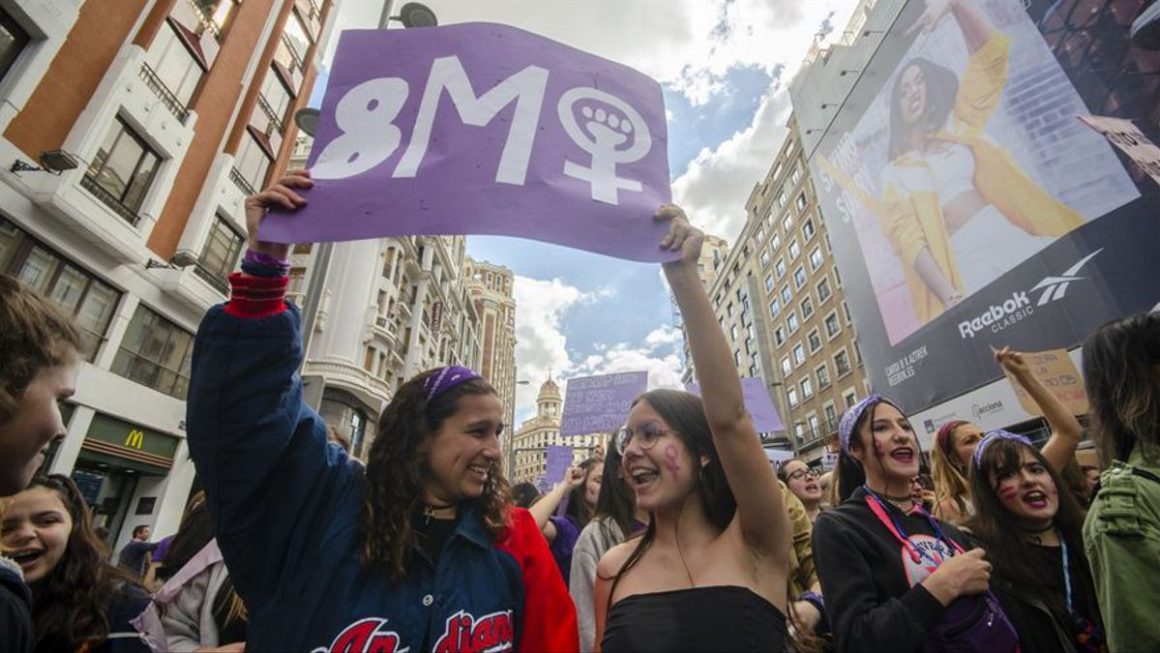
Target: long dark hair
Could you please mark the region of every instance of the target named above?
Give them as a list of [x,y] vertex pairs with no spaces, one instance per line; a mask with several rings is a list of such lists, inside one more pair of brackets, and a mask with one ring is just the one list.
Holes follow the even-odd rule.
[[1156,464],[1160,445],[1160,313],[1150,313],[1131,316],[1105,324],[1088,337],[1084,343],[1082,359],[1085,384],[1091,407],[1091,432],[1106,466],[1114,460],[1126,461],[1137,444],[1142,444],[1141,453],[1149,463]]
[[593,516],[595,507],[588,504],[587,499],[587,484],[594,467],[601,462],[598,458],[593,457],[585,460],[578,465],[584,472],[584,481],[569,491],[564,514],[573,520],[581,531],[589,523]]
[[[364,565],[383,569],[393,581],[406,575],[416,538],[411,516],[420,509],[424,478],[430,473],[426,465],[432,438],[444,421],[458,410],[459,399],[467,395],[496,395],[494,388],[480,377],[450,388],[429,402],[424,384],[427,378],[439,370],[428,370],[407,381],[399,389],[381,417],[377,436],[370,449],[366,469],[362,551]],[[482,496],[474,501],[489,537],[494,541],[498,540],[507,525],[510,505],[510,489],[498,461],[490,471]]]
[[606,449],[607,453],[604,463],[602,482],[595,509],[595,518],[608,518],[617,525],[624,537],[629,537],[635,524],[635,499],[622,474],[620,453],[613,444],[613,436],[610,435]]
[[33,585],[34,596],[33,619],[38,648],[49,650],[77,650],[84,647],[91,649],[106,641],[111,627],[108,612],[109,601],[130,586],[137,586],[144,596],[145,591],[134,578],[106,561],[106,546],[94,533],[88,507],[79,489],[69,477],[57,474],[34,477],[28,489],[39,487],[53,491],[61,500],[72,520],[72,526],[64,552],[54,569],[44,578]]
[[[736,502],[714,444],[701,399],[695,395],[685,392],[667,389],[658,389],[644,393],[633,402],[633,406],[643,401],[653,408],[670,427],[685,445],[694,461],[699,461],[702,456],[708,458],[708,463],[701,467],[696,479],[695,491],[700,499],[704,513],[711,524],[722,532],[735,516]],[[649,523],[637,546],[614,577],[609,596],[609,607],[619,581],[643,556],[655,539],[656,531],[655,517],[650,514]]]
[[1066,614],[1065,604],[1050,589],[1047,580],[1038,570],[1031,548],[1025,544],[1021,522],[1004,507],[990,479],[992,473],[1000,477],[1017,472],[1022,465],[1022,451],[1029,451],[1046,470],[1056,487],[1059,507],[1054,521],[1071,554],[1071,562],[1090,574],[1083,547],[1082,532],[1084,514],[1072,493],[1064,486],[1059,474],[1037,449],[1017,441],[1008,439],[996,439],[988,445],[977,464],[972,464],[970,472],[971,489],[976,511],[966,524],[973,534],[983,543],[997,579],[1011,587],[1036,594],[1061,614]]
[[957,75],[951,70],[922,57],[916,57],[905,64],[895,78],[890,98],[890,129],[889,156],[892,161],[910,149],[909,135],[911,130],[904,122],[902,115],[900,91],[903,76],[910,67],[917,67],[922,72],[926,89],[926,101],[923,113],[917,126],[927,133],[936,132],[942,128],[953,108],[959,85]]

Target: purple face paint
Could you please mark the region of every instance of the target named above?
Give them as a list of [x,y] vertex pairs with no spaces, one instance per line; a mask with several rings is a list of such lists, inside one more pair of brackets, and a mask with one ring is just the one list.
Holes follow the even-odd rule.
[[669,444],[664,451],[664,457],[666,466],[673,475],[677,475],[680,471],[679,456],[674,444]]

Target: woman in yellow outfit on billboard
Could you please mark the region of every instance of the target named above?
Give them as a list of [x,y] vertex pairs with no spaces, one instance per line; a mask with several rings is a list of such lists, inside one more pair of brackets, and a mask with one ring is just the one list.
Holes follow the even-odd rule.
[[[919,56],[905,63],[895,81],[890,96],[889,165],[883,175],[884,196],[880,199],[854,191],[880,218],[882,229],[902,263],[918,322],[924,325],[947,308],[980,289],[1051,242],[1084,223],[1083,217],[1039,187],[1004,149],[988,140],[983,129],[1001,99],[1007,81],[1010,39],[992,25],[977,3],[967,0],[928,2],[926,10],[908,33],[932,27],[949,12],[962,32],[970,56],[960,81],[954,72]],[[837,174],[839,182],[849,182],[845,175]]]

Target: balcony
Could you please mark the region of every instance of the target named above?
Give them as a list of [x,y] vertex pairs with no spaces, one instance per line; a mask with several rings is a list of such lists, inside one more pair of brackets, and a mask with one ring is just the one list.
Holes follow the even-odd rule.
[[168,111],[184,126],[189,116],[189,111],[184,105],[165,85],[149,65],[143,63],[139,72],[140,77],[148,88],[157,96]]
[[80,185],[91,193],[104,204],[115,212],[131,225],[136,227],[141,217],[133,210],[123,204],[112,194],[103,187],[92,177],[86,174],[81,179]]
[[235,168],[231,168],[229,175],[230,180],[247,196],[253,195],[257,192],[251,184],[245,178],[240,171]]
[[258,104],[262,112],[280,134],[284,131],[283,121],[269,104],[267,100],[260,94],[258,96]]

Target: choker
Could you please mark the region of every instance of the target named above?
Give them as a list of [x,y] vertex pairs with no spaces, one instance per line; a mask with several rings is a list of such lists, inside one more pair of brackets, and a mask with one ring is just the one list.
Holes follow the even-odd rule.
[[1024,528],[1021,525],[1018,529],[1029,535],[1041,535],[1045,533],[1054,529],[1055,527],[1054,523],[1052,523],[1047,526],[1043,528],[1039,529]]
[[441,505],[437,504],[428,504],[424,503],[421,512],[426,519],[426,523],[429,524],[432,518],[435,517],[437,511],[445,510],[454,508],[459,504],[453,503]]

